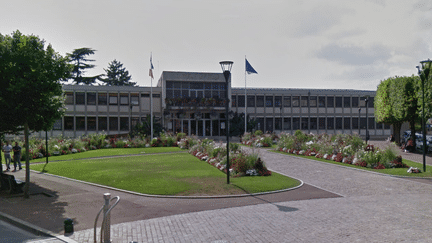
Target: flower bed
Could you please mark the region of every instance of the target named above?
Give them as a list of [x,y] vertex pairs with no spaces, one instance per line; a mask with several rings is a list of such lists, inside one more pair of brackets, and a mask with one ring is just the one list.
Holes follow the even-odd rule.
[[402,162],[401,156],[397,156],[395,151],[394,151],[389,148],[382,150],[376,148],[372,145],[368,145],[355,135],[339,134],[331,136],[325,134],[323,135],[309,135],[305,134],[300,131],[296,131],[295,135],[286,134],[282,134],[277,145],[277,150],[281,152],[307,156],[314,156],[320,159],[331,160],[337,162],[375,169],[402,168],[408,168],[408,166]]
[[[258,154],[248,154],[241,151],[238,145],[234,144],[230,144],[230,164],[229,171],[234,177],[247,176],[270,176],[271,172],[266,167],[264,162],[259,158]],[[216,143],[212,140],[208,139],[198,140],[194,141],[195,145],[191,146],[189,152],[193,155],[202,160],[214,166],[220,170],[226,173],[227,171],[227,164],[226,147],[221,143]]]

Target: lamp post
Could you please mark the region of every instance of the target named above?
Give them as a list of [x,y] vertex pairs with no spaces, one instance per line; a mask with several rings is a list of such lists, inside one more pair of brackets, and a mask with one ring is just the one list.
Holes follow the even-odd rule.
[[423,171],[426,172],[426,138],[425,117],[425,92],[424,83],[428,81],[428,77],[430,72],[432,61],[432,60],[428,59],[429,60],[422,61],[420,62],[422,66],[422,70],[421,71],[419,66],[416,66],[418,70],[418,73],[421,79],[422,83],[422,129],[423,137],[422,135],[423,141]]
[[361,109],[360,107],[358,110],[359,114],[358,119],[358,130],[359,128],[358,134],[360,138],[360,130],[361,132],[360,128],[361,130],[360,123]]
[[232,61],[221,61],[220,63],[223,73],[226,83],[226,127],[225,125],[226,131],[226,137],[227,141],[226,145],[227,153],[227,167],[226,165],[227,173],[227,184],[231,183],[230,182],[229,179],[230,175],[230,171],[229,148],[229,99],[230,101],[228,94],[229,96],[228,88],[229,90],[229,82],[231,74],[231,71],[233,63]]
[[368,98],[370,97],[366,97],[365,99],[366,115],[366,137],[365,141],[366,139],[366,145],[368,142],[369,138],[368,123],[368,100],[369,102]]

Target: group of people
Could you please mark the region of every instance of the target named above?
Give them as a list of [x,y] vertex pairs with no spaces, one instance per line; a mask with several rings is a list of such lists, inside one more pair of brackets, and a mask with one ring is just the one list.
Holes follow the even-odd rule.
[[[21,148],[18,143],[19,142],[15,142],[15,146],[13,147],[10,145],[8,141],[6,141],[6,145],[3,146],[2,151],[4,152],[4,156],[6,165],[6,169],[5,172],[11,171],[10,170],[11,158],[11,154],[12,150],[14,152],[13,157],[14,155],[14,168],[13,172],[17,170],[17,164],[20,171],[22,169],[21,162]],[[1,163],[0,161],[0,165],[1,167]]]

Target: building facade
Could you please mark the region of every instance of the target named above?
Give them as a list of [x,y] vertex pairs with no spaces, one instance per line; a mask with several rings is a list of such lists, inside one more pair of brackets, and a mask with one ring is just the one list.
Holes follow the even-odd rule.
[[371,138],[379,139],[388,137],[391,133],[390,126],[376,123],[374,117],[374,102],[375,91],[314,89],[297,89],[247,88],[249,89],[231,87],[230,80],[227,84],[222,73],[205,73],[164,71],[161,76],[156,87],[151,87],[63,85],[66,98],[66,113],[62,119],[56,122],[49,136],[58,136],[75,137],[102,131],[109,135],[129,133],[130,129],[149,115],[152,94],[153,114],[158,122],[160,122],[167,132],[183,132],[189,135],[196,135],[202,137],[218,137],[226,135],[226,118],[225,114],[226,96],[230,98],[229,107],[230,111],[241,114],[247,111],[247,115],[257,121],[257,130],[279,133],[283,132],[292,134],[297,130],[315,134],[333,134],[340,133],[365,135],[368,130]]

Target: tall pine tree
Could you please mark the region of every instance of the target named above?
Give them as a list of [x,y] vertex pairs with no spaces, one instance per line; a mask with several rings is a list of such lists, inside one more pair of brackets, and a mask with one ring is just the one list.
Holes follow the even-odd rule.
[[78,49],[74,49],[73,53],[68,53],[67,55],[70,61],[74,66],[72,73],[72,78],[74,83],[79,84],[83,83],[88,85],[90,84],[94,84],[96,81],[96,79],[99,79],[101,75],[94,76],[90,77],[83,77],[83,75],[87,69],[90,69],[95,67],[95,65],[87,63],[88,62],[93,62],[96,60],[90,59],[85,58],[90,55],[93,55],[96,50],[89,48],[80,48]]
[[106,73],[105,78],[100,78],[101,81],[104,82],[106,86],[135,86],[137,82],[131,82],[131,75],[129,75],[129,73],[120,61],[114,60],[109,64],[108,69],[104,69]]

